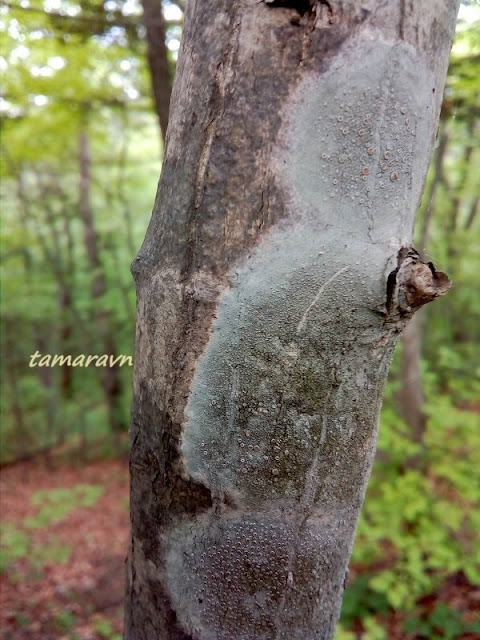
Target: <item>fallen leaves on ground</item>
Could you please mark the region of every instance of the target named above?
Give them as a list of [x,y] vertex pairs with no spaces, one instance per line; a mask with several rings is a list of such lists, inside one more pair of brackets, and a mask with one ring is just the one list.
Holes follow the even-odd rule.
[[[51,469],[40,461],[32,461],[7,468],[1,472],[0,483],[2,525],[15,526],[31,538],[28,556],[15,559],[1,576],[0,627],[2,640],[50,640],[75,638],[79,640],[99,640],[118,637],[122,629],[125,565],[129,526],[128,503],[128,463],[124,460],[97,462],[80,467],[63,463]],[[44,528],[25,528],[25,521],[39,513],[39,506],[32,504],[32,497],[42,490],[73,488],[79,485],[103,487],[103,493],[92,506],[77,506],[58,521]],[[43,560],[37,550],[69,548],[70,554],[66,563],[55,558]],[[33,564],[32,557],[39,556]]]

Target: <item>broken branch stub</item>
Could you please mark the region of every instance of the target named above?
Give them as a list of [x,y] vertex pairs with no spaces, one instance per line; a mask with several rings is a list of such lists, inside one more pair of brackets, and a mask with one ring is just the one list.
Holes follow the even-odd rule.
[[413,315],[422,306],[447,293],[453,284],[446,274],[435,269],[433,263],[422,261],[418,252],[412,247],[403,247],[398,251],[397,268],[389,274],[387,286],[387,322],[400,322],[404,325]]

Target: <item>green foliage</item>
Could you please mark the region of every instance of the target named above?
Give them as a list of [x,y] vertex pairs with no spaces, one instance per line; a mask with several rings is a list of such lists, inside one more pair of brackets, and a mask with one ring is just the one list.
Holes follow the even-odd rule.
[[364,628],[363,639],[366,640],[388,640],[387,633],[385,629],[377,620],[373,615],[362,620]]
[[342,623],[339,623],[335,631],[334,640],[357,640],[357,634],[347,630],[346,630]]
[[410,617],[405,623],[404,628],[407,633],[414,633],[417,640],[453,640],[461,638],[465,633],[480,634],[480,623],[466,623],[459,612],[442,603],[438,603],[431,612],[419,617],[415,616]]
[[24,524],[27,528],[44,528],[61,521],[77,508],[94,506],[105,490],[100,486],[79,484],[72,488],[62,488],[50,490],[42,490],[35,493],[32,498],[32,504],[41,507],[36,515],[25,519]]
[[1,537],[0,546],[0,571],[6,571],[9,566],[16,560],[27,556],[31,546],[31,536],[24,532],[17,530],[15,526],[5,523],[0,525],[0,533]]
[[105,640],[121,640],[122,636],[121,634],[116,633],[112,624],[108,619],[102,618],[102,619],[95,621],[95,631],[99,634],[101,638],[105,638]]
[[[379,623],[375,616],[368,616],[362,619],[363,629],[361,636],[363,640],[388,640],[387,633],[383,625]],[[335,633],[334,640],[357,640],[358,637],[356,633],[350,631],[345,628],[344,624],[339,623]]]
[[30,574],[30,579],[41,579],[44,565],[51,562],[63,564],[69,561],[71,553],[71,549],[70,545],[63,543],[55,536],[50,536],[48,543],[41,545],[34,543],[31,535],[24,531],[22,527],[18,527],[8,523],[4,523],[0,529],[1,536],[0,551],[0,571],[3,572],[8,570],[11,574],[11,579],[15,579],[15,573],[14,569],[16,561],[25,559],[33,571]]
[[[477,543],[480,473],[478,454],[480,450],[480,423],[478,414],[453,407],[445,397],[429,407],[430,416],[427,422],[422,460],[424,471],[408,468],[408,460],[418,453],[419,447],[410,442],[407,428],[388,406],[384,412],[379,442],[379,455],[370,484],[362,517],[359,526],[353,561],[378,566],[388,561],[388,568],[378,571],[368,582],[368,588],[384,596],[394,609],[408,609],[414,606],[417,599],[435,589],[446,575],[463,569],[473,583],[480,580],[478,547]],[[467,556],[472,562],[465,563]]]
[[0,571],[10,570],[17,560],[26,559],[31,567],[41,572],[44,565],[49,562],[60,563],[65,563],[69,560],[71,552],[70,545],[63,543],[55,535],[50,535],[47,544],[39,545],[33,542],[32,530],[45,529],[59,522],[68,516],[76,508],[94,506],[104,491],[103,487],[94,485],[79,484],[71,488],[61,488],[50,490],[41,490],[32,495],[32,504],[39,508],[35,515],[25,518],[19,526],[11,523],[4,523],[0,529],[1,536],[0,549]]
[[369,583],[373,576],[372,574],[364,574],[358,576],[352,583],[347,586],[344,595],[342,610],[342,622],[346,625],[352,624],[356,618],[364,619],[373,614],[382,613],[387,613],[389,609],[389,603],[385,594],[375,590],[370,587]]
[[54,621],[56,627],[59,631],[64,632],[70,632],[74,628],[76,621],[74,614],[66,609],[64,609],[56,613]]
[[[347,630],[356,618],[364,621],[372,615],[386,616],[389,610],[414,611],[419,598],[439,589],[447,576],[462,570],[472,584],[480,584],[480,549],[478,534],[480,530],[480,502],[478,492],[480,484],[480,417],[477,412],[454,406],[450,395],[428,397],[425,407],[428,416],[422,445],[412,442],[410,431],[395,409],[394,400],[397,390],[396,377],[402,353],[400,349],[392,370],[392,383],[388,388],[381,423],[377,458],[360,522],[352,560],[353,564],[370,567],[370,571],[361,575],[346,589],[341,620]],[[435,615],[423,624],[437,628],[445,617],[445,610],[441,608]],[[427,390],[435,387],[435,378],[425,366],[425,379],[430,379],[431,385],[426,385]],[[457,619],[463,625],[461,616],[455,614],[443,631],[447,633]]]
[[462,6],[461,17],[457,26],[456,36],[451,58],[444,110],[454,110],[455,114],[464,119],[470,118],[473,108],[475,116],[479,116],[478,97],[478,65],[480,58],[480,7],[478,3],[466,9]]
[[[1,7],[2,54],[0,58],[3,96],[0,100],[2,128],[0,161],[2,212],[1,278],[2,300],[2,446],[0,463],[58,444],[86,445],[103,438],[112,427],[111,415],[124,430],[128,423],[132,369],[124,365],[119,371],[121,397],[115,399],[115,408],[109,412],[104,372],[95,368],[71,370],[69,381],[60,369],[29,368],[30,356],[38,350],[41,354],[103,354],[109,340],[117,354],[133,355],[135,294],[129,268],[147,226],[160,169],[160,137],[152,107],[140,3],[108,2],[74,3],[64,0],[54,6],[41,0]],[[86,183],[80,188],[80,135],[88,138],[89,153]],[[85,242],[89,232],[96,240],[99,264],[95,266]],[[93,217],[88,233],[83,216],[86,201]],[[103,292],[93,296],[94,280],[103,279]],[[168,41],[175,44],[174,25]]]

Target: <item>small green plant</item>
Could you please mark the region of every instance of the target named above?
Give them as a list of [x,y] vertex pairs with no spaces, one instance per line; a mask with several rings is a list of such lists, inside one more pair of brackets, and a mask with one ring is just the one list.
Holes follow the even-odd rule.
[[71,553],[71,546],[60,541],[57,536],[51,536],[48,544],[42,545],[34,545],[32,549],[32,553],[30,557],[30,561],[33,567],[41,570],[45,564],[49,562],[53,562],[59,564],[65,564],[69,560]]
[[[361,634],[362,640],[387,640],[387,633],[385,629],[377,620],[375,616],[370,615],[362,619],[363,630]],[[334,638],[334,640],[357,640],[357,633],[349,630],[341,623],[337,627]]]
[[349,631],[344,627],[342,623],[339,623],[337,626],[334,637],[334,640],[356,640],[357,636],[356,637],[356,633]]
[[66,609],[60,611],[55,615],[54,619],[54,623],[57,629],[62,632],[66,633],[70,632],[74,628],[76,621],[74,614]]
[[370,616],[362,620],[364,631],[362,635],[362,640],[387,640],[387,633],[385,629],[377,620],[374,616]]
[[110,620],[103,618],[96,621],[94,626],[95,630],[100,636],[106,640],[122,640],[122,635],[116,632]]
[[27,628],[32,622],[29,616],[28,616],[21,612],[16,612],[14,615],[15,620],[17,628],[21,629],[23,628]]
[[[38,545],[33,542],[33,537],[20,528],[11,523],[5,523],[1,528],[0,559],[0,571],[10,570],[15,561],[25,558],[33,570],[28,577],[33,580],[42,578],[42,570],[46,562],[65,563],[69,560],[71,552],[70,545],[63,543],[56,537],[52,536],[47,544],[42,545]],[[12,572],[10,577],[15,581],[15,572]]]
[[[43,529],[59,522],[66,517],[76,508],[94,506],[105,490],[100,486],[80,484],[72,488],[62,488],[51,490],[42,490],[35,493],[32,498],[32,504],[40,507],[36,515],[25,518],[19,525],[12,523],[6,523],[0,526],[0,571],[5,571],[11,567],[15,561],[23,558],[27,559],[33,571],[31,579],[41,577],[41,572],[46,562],[65,563],[69,560],[71,552],[71,546],[62,542],[55,536],[51,536],[48,543],[43,545],[35,545],[30,531],[37,529]],[[14,572],[11,577],[15,579]]]
[[466,623],[463,619],[461,613],[453,609],[444,603],[438,603],[430,613],[411,617],[405,622],[404,626],[406,633],[415,633],[415,637],[422,640],[455,640],[460,638],[465,633],[480,633],[480,623]]
[[0,526],[0,571],[4,571],[16,560],[25,557],[31,549],[31,536],[17,529],[13,523],[5,523]]
[[387,597],[383,593],[373,590],[369,584],[373,574],[364,574],[358,576],[352,583],[348,585],[344,593],[342,609],[341,622],[347,627],[351,625],[356,619],[363,619],[373,614],[383,614],[387,613],[390,607]]
[[58,522],[68,516],[70,512],[79,507],[89,507],[94,506],[105,490],[101,486],[80,484],[72,488],[62,488],[50,490],[42,490],[35,493],[32,498],[32,504],[41,507],[36,515],[25,519],[24,523],[27,528],[42,528]]

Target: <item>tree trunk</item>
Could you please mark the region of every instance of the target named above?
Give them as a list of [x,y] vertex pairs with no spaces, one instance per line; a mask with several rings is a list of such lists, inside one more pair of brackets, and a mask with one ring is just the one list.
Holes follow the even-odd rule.
[[[101,264],[90,198],[90,154],[89,141],[86,132],[82,131],[79,137],[79,166],[80,170],[79,201],[80,216],[83,223],[86,253],[89,265],[92,271],[92,299],[96,301],[106,294],[107,286]],[[119,370],[114,367],[108,367],[101,371],[102,386],[107,407],[110,428],[113,434],[118,434],[124,431],[124,421],[121,402],[122,394],[122,383]],[[101,306],[94,311],[97,326],[105,354],[115,357],[117,350],[108,311],[102,310]]]
[[[43,434],[51,444],[60,438],[56,432],[58,405],[58,400],[54,372],[48,367],[38,368],[38,376],[47,394],[45,422],[47,433]],[[25,183],[25,171],[23,167],[19,167],[17,174],[17,185],[18,213],[21,223],[27,233],[31,223],[37,219],[32,209],[28,195],[29,191]],[[35,350],[41,353],[48,353],[51,345],[54,331],[50,328],[46,335],[45,326],[42,321],[35,320],[32,327],[35,338]],[[26,295],[34,296],[34,286],[32,286],[32,278],[36,268],[33,263],[31,253],[27,247],[22,247],[21,251],[23,260]],[[51,261],[59,289],[62,285],[63,276],[59,267],[59,255],[57,250],[54,254],[55,258],[52,262],[50,258],[54,253],[49,251],[44,238],[40,232],[37,236],[44,255],[46,265]],[[48,203],[46,197],[43,201],[43,208],[47,213],[45,226],[49,226],[50,220]],[[51,235],[54,239],[55,250],[57,249],[56,234],[56,229],[50,224]]]
[[439,142],[438,147],[434,156],[434,174],[428,192],[425,196],[426,206],[424,212],[419,240],[420,244],[420,250],[422,257],[426,256],[428,246],[430,238],[430,227],[432,215],[435,208],[436,200],[440,185],[446,183],[444,167],[444,162],[448,141],[448,134],[443,126],[439,132]]
[[126,639],[331,639],[339,613],[347,564],[374,454],[382,393],[393,349],[403,326],[417,308],[449,289],[448,278],[422,262],[410,245],[412,228],[433,145],[457,6],[439,0],[368,2],[259,2],[255,0],[190,1],[187,5],[184,34],[172,100],[167,146],[157,198],[146,238],[132,268],[137,285],[138,305],[131,460],[131,545],[129,553],[125,635]]
[[402,388],[400,394],[401,408],[401,412],[405,421],[412,431],[412,440],[422,446],[426,420],[426,416],[423,409],[424,405],[424,399],[422,390],[421,369],[421,324],[419,315],[413,317],[411,321],[407,325],[402,335],[403,354],[402,355]]
[[168,59],[168,52],[166,44],[166,32],[161,0],[142,0],[143,18],[146,33],[147,49],[147,59],[149,68],[155,108],[163,141],[165,141],[168,122],[170,97],[172,85],[171,74]]

